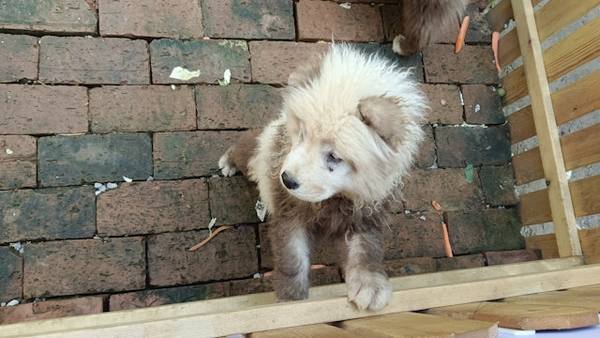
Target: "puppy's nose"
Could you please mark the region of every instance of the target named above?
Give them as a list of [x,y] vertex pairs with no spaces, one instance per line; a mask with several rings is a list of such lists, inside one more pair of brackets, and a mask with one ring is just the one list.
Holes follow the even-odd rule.
[[299,183],[293,178],[287,174],[288,173],[284,171],[281,175],[281,178],[284,185],[287,189],[294,190],[298,188],[299,187]]

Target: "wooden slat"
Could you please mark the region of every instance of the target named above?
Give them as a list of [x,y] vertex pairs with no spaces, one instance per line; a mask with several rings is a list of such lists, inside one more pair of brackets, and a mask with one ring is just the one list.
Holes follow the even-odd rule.
[[[139,336],[142,332],[148,337],[156,336],[167,331],[172,337],[207,337],[224,336],[236,333],[247,333],[305,325],[334,322],[358,318],[371,317],[373,313],[356,310],[347,300],[346,295],[329,299],[279,303],[232,310],[217,310],[213,312],[194,315],[163,316],[164,312],[172,313],[178,305],[172,305],[115,313],[101,314],[49,320],[29,323],[6,325],[0,331],[0,337],[34,336],[63,338],[80,337],[118,337]],[[420,310],[437,307],[489,300],[597,284],[597,277],[600,273],[600,265],[588,265],[563,270],[514,276],[405,290],[394,290],[391,303],[378,314],[385,314]],[[132,320],[134,312],[144,314],[145,320]],[[192,307],[202,302],[187,303]]]
[[[487,14],[487,18],[490,24],[492,30],[500,32],[504,30],[504,24],[514,17],[513,16],[512,8],[510,0],[502,0],[497,3]],[[542,0],[532,0],[534,6]]]
[[340,326],[346,330],[354,333],[359,337],[382,338],[419,338],[423,337],[434,338],[493,338],[497,337],[497,325],[494,323],[464,319],[455,319],[442,316],[408,312],[353,320],[342,322]]
[[430,309],[428,313],[440,315],[444,315],[456,318],[467,318],[481,321],[498,322],[499,327],[526,330],[550,330],[579,328],[591,326],[598,324],[598,316],[595,308],[589,308],[578,306],[574,306],[538,304],[533,304],[494,302],[482,302]]
[[[600,0],[588,0],[584,1],[578,0],[553,0],[541,8],[535,15],[535,20],[540,41],[543,41],[553,34],[557,32],[567,25],[583,16],[593,8],[600,4]],[[519,45],[516,30],[512,30],[501,38],[499,42],[499,59],[502,66],[512,63],[520,54]]]
[[564,257],[581,255],[581,249],[578,237],[574,213],[559,140],[558,130],[552,105],[542,50],[535,24],[532,4],[528,1],[512,0],[513,13],[517,24],[517,32],[519,37],[520,47],[523,57],[523,67],[526,71],[526,85],[530,94],[532,108],[545,176],[548,183],[548,193],[553,221],[555,225],[555,229],[560,256]]
[[[550,82],[555,80],[576,68],[600,56],[600,40],[597,36],[597,32],[600,31],[600,18],[596,18],[588,23],[583,27],[566,37],[556,44],[545,50],[540,60],[544,60],[547,78]],[[519,67],[507,75],[503,80],[503,84],[506,91],[506,103],[509,104],[523,97],[528,94],[526,83],[526,79],[525,72],[523,67]]]
[[506,302],[526,304],[543,304],[554,305],[577,306],[589,308],[593,309],[596,312],[600,312],[600,292],[580,292],[568,290],[563,291],[557,291],[509,298],[502,300]]
[[[600,176],[593,176],[587,178],[575,181],[569,184],[575,215],[578,217],[600,213]],[[548,196],[548,190],[544,189],[521,196],[520,201],[521,219],[524,225],[543,223],[551,221],[552,219]]]
[[[551,94],[557,124],[560,125],[593,111],[600,109],[600,90],[590,90],[590,88],[600,88],[600,69],[568,86],[558,91]],[[527,106],[515,112],[508,117],[508,121],[510,128],[511,138],[512,144],[522,141],[535,135],[535,127],[531,110],[531,106]]]
[[322,337],[341,338],[359,338],[359,336],[345,330],[326,324],[314,324],[316,325],[311,325],[282,329],[253,333],[249,336],[252,338],[318,338]]
[[[565,136],[560,139],[566,170],[572,170],[592,163],[600,162],[600,124],[597,124]],[[513,158],[513,163],[516,181],[519,185],[543,178],[544,176],[539,148],[536,147],[518,155]]]
[[[596,263],[600,258],[600,233],[600,228],[595,228],[593,229],[587,229],[579,230],[579,236],[582,248],[583,254],[587,263]],[[544,259],[556,258],[559,257],[556,242],[555,234],[548,234],[539,236],[527,237],[525,240],[527,249],[534,250],[540,250]]]

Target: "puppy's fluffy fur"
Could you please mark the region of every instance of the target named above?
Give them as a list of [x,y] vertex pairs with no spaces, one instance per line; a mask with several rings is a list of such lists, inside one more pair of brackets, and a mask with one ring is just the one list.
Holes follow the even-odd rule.
[[444,29],[450,29],[453,27],[457,27],[464,14],[466,6],[470,0],[402,0],[402,33],[394,38],[393,45],[393,50],[400,55],[411,55],[422,49],[431,43],[431,41],[441,34]]
[[258,184],[261,198],[267,207],[269,215],[269,230],[275,258],[274,281],[277,295],[280,300],[302,299],[308,297],[309,254],[312,241],[325,238],[339,249],[340,262],[344,269],[349,299],[361,309],[379,310],[387,304],[391,295],[391,289],[383,265],[383,230],[386,226],[386,202],[392,198],[392,192],[409,169],[423,133],[420,127],[426,106],[424,96],[407,71],[376,55],[366,55],[346,45],[334,45],[318,62],[300,68],[290,76],[289,85],[284,92],[281,114],[261,132],[251,131],[236,145],[228,150],[219,163],[224,175],[230,175],[240,170]]

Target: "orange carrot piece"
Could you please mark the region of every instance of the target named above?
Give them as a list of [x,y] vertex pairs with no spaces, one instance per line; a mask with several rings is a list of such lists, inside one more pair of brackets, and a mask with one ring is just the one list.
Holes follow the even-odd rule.
[[442,207],[441,206],[437,201],[433,200],[431,203],[433,208],[437,211],[442,211]]
[[492,34],[492,49],[494,57],[496,68],[498,73],[502,72],[501,71],[501,66],[499,60],[499,45],[500,33],[495,31]]
[[213,231],[211,235],[197,244],[190,248],[189,251],[195,251],[197,250],[206,244],[215,237],[221,232],[228,229],[233,228],[232,226],[220,226],[214,231]]
[[453,255],[451,245],[449,238],[448,229],[446,223],[442,222],[443,239],[444,243],[444,249],[447,257],[453,257]]
[[462,21],[459,32],[455,44],[455,53],[459,53],[462,49],[464,45],[465,39],[469,24],[470,20],[470,16],[465,16]]

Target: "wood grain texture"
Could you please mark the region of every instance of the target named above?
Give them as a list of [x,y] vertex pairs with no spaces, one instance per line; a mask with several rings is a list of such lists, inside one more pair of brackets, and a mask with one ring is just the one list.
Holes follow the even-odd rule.
[[265,331],[253,333],[248,336],[251,338],[317,338],[321,337],[342,338],[358,338],[360,337],[346,330],[326,324],[314,324],[316,325],[311,325],[295,327],[283,329]]
[[543,304],[550,305],[573,306],[589,308],[596,312],[600,312],[600,291],[596,290],[584,292],[568,290],[558,291],[523,296],[507,298],[502,301],[507,302],[525,304]]

